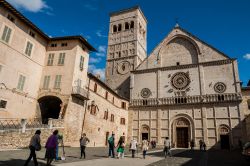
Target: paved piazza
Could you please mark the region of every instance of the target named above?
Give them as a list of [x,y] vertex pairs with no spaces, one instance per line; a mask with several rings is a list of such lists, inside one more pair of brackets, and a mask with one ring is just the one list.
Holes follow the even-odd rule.
[[[79,148],[65,148],[66,154],[66,160],[64,161],[53,162],[53,165],[70,166],[82,166],[80,165],[89,166],[101,166],[99,165],[108,166],[131,166],[129,165],[138,166],[142,166],[146,165],[151,166],[249,166],[250,162],[245,160],[241,155],[239,151],[224,151],[220,150],[203,152],[196,150],[193,151],[184,149],[173,149],[173,157],[169,157],[166,159],[163,158],[162,150],[158,149],[153,151],[151,149],[146,159],[143,159],[140,151],[136,157],[137,158],[132,159],[127,148],[126,152],[127,152],[124,159],[119,159],[107,158],[107,148],[87,148],[87,155],[86,159],[79,159]],[[22,150],[6,151],[0,151],[0,166],[16,166],[23,165],[25,161],[28,156],[29,151],[26,149]],[[41,166],[46,165],[43,159],[44,155],[44,148],[42,151],[37,153],[38,161]],[[32,160],[30,165],[33,165]]]

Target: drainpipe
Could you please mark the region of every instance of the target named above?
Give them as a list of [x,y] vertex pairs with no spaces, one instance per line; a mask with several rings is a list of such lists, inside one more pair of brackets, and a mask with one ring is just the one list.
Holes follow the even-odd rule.
[[[87,100],[86,100],[84,105],[85,105],[84,115],[83,120],[82,126],[81,135],[83,134],[83,131],[85,119],[87,110]],[[89,99],[89,91],[90,81],[90,77],[89,79],[87,91],[87,99]]]

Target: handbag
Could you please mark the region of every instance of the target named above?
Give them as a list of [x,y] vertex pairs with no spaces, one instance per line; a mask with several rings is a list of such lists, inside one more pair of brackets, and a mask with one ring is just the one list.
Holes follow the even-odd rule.
[[40,144],[36,144],[35,149],[36,151],[40,151],[41,149],[41,145]]

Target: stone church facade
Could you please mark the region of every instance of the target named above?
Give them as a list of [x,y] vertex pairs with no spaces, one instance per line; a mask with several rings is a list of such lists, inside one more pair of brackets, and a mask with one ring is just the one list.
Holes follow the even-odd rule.
[[[179,147],[188,148],[191,140],[195,141],[197,147],[199,140],[203,140],[209,147],[231,148],[237,146],[239,140],[243,140],[243,132],[242,122],[244,118],[244,114],[241,107],[242,96],[237,63],[236,59],[231,58],[201,40],[183,29],[177,24],[172,30],[157,46],[146,59],[146,44],[147,22],[139,7],[124,10],[111,14],[110,23],[108,52],[107,57],[106,76],[107,82],[112,88],[125,97],[128,95],[120,92],[123,89],[117,89],[121,84],[126,90],[130,90],[129,123],[128,131],[129,139],[134,138],[140,141],[144,138],[157,141],[159,145],[163,144],[164,137],[170,137],[173,147]],[[130,49],[134,50],[132,55],[123,54],[123,52],[130,51]],[[116,26],[121,26],[120,30],[116,32]],[[132,29],[128,25],[132,22],[134,23]],[[131,40],[135,43],[132,47]]]

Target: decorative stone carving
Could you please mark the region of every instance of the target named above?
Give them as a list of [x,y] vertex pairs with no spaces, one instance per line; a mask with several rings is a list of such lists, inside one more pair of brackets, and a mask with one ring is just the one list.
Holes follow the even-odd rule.
[[150,89],[146,88],[143,88],[141,91],[141,96],[144,98],[148,98],[151,94],[151,93]]
[[220,93],[222,93],[226,91],[226,85],[222,82],[217,82],[214,86],[214,88],[215,92]]
[[117,65],[117,72],[120,74],[125,74],[129,72],[130,70],[130,62],[126,61],[123,61]]
[[183,72],[179,72],[177,73],[176,73],[172,76],[171,80],[171,84],[174,88],[178,90],[182,90],[186,88],[187,88],[190,83],[190,79],[188,74]]

